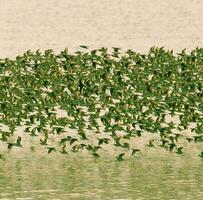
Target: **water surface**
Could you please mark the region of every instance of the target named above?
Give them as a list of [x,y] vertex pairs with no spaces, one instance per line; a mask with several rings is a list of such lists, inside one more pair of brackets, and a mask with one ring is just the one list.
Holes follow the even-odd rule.
[[119,200],[124,199],[128,200],[133,199],[183,199],[187,200],[196,199],[202,199],[203,193],[203,175],[202,177],[203,161],[198,158],[190,158],[171,155],[166,157],[162,156],[139,156],[135,158],[126,160],[122,162],[114,161],[113,159],[103,160],[97,160],[87,157],[51,157],[43,157],[35,156],[30,154],[30,156],[20,158],[9,157],[4,161],[0,161],[0,199],[40,199],[45,200],[50,199],[59,199],[63,200],[70,199],[115,199]]

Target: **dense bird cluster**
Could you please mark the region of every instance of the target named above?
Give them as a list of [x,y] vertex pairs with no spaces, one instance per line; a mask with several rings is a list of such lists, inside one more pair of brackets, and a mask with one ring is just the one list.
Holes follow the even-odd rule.
[[[39,137],[39,144],[45,145],[49,154],[57,151],[56,147],[49,144],[50,136],[55,134],[60,138],[58,145],[61,153],[65,154],[87,150],[96,158],[101,157],[100,151],[106,145],[111,145],[116,148],[120,148],[122,152],[116,156],[117,160],[123,160],[126,151],[130,151],[132,156],[142,151],[134,146],[129,142],[132,138],[140,139],[145,132],[159,135],[159,141],[150,140],[146,147],[153,147],[157,145],[169,151],[183,154],[183,147],[178,144],[180,137],[189,143],[196,143],[203,142],[203,48],[197,48],[188,55],[184,50],[175,56],[172,51],[166,51],[162,48],[152,47],[146,55],[129,50],[122,55],[119,48],[112,48],[112,53],[108,53],[108,48],[102,48],[88,52],[78,51],[70,55],[66,49],[57,55],[51,50],[46,50],[43,54],[39,50],[35,52],[28,51],[21,56],[17,56],[15,60],[7,59],[0,59],[0,124],[8,126],[9,132],[0,128],[0,139],[2,143],[7,143],[9,151],[14,147],[23,147],[20,136],[15,135],[16,126],[25,125],[24,134],[28,134],[32,137]],[[192,130],[193,136],[184,136],[181,131],[188,129],[191,122],[196,124]],[[68,117],[57,117],[55,110],[56,106],[66,111]],[[177,116],[180,123],[166,122],[166,115]],[[90,129],[97,137],[97,143],[92,143],[88,133]],[[76,135],[66,135],[66,126],[76,131]],[[203,158],[203,151],[198,155]],[[11,142],[11,138],[15,138],[15,142]],[[107,136],[103,136],[102,132],[105,132]],[[86,45],[80,48],[87,49]],[[173,132],[175,128],[178,132]]]

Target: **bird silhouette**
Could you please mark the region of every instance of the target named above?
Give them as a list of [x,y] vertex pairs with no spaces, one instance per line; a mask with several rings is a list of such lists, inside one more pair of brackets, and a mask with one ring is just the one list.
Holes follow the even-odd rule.
[[155,147],[153,143],[155,140],[150,140],[148,144],[146,145],[149,147]]
[[195,139],[187,137],[186,140],[190,143]]
[[199,155],[199,157],[203,158],[203,150]]
[[84,45],[80,45],[81,48],[88,49],[88,46]]
[[47,138],[43,139],[40,139],[40,144],[43,145],[47,145]]
[[133,156],[134,155],[138,152],[142,152],[141,151],[140,149],[134,149],[133,147],[131,155]]
[[94,152],[91,154],[96,158],[100,158],[100,155],[98,153]]
[[176,153],[178,154],[182,154],[183,153],[182,148],[183,150],[183,147],[179,147],[175,149],[177,150]]
[[0,155],[0,159],[5,160],[5,155],[1,154]]
[[123,161],[124,160],[123,157],[125,154],[126,153],[122,153],[120,154],[116,157],[117,161]]
[[103,143],[108,144],[110,140],[109,138],[99,138],[101,139],[97,139],[99,140],[98,145],[102,145]]
[[19,135],[16,142],[16,146],[18,147],[22,147],[21,142],[21,137]]
[[12,143],[8,143],[8,148],[10,151],[13,147],[14,146],[16,145]]
[[65,144],[62,148],[62,151],[61,149],[60,153],[65,154],[67,154],[68,153],[65,148],[66,148],[66,146]]
[[53,147],[47,147],[48,151],[48,155],[49,154],[53,152],[56,152],[56,149]]

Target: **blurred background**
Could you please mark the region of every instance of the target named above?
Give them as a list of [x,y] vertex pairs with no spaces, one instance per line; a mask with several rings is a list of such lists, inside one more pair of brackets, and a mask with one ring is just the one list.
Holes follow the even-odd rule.
[[199,0],[178,0],[178,4],[176,0],[113,0],[55,0],[37,0],[33,1],[29,0],[0,0],[0,58],[10,57],[14,57],[30,49],[34,51],[38,49],[43,50],[50,48],[58,52],[67,48],[72,52],[76,51],[79,45],[88,45],[92,49],[103,47],[120,47],[124,50],[131,49],[144,53],[148,51],[150,47],[155,46],[159,47],[163,46],[167,49],[172,49],[176,52],[185,48],[189,51],[197,47],[203,47],[203,1]]

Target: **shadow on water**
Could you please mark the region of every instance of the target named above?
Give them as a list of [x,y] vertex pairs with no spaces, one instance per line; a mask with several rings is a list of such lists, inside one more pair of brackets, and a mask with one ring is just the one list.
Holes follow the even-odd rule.
[[203,176],[201,176],[203,167],[203,163],[201,159],[197,159],[185,158],[172,155],[165,157],[156,157],[144,156],[126,160],[122,162],[111,160],[95,160],[91,158],[79,157],[72,157],[68,159],[63,157],[57,158],[53,156],[49,157],[37,157],[33,155],[28,157],[20,158],[9,158],[4,161],[0,161],[0,199],[184,199],[202,199],[203,193]]

